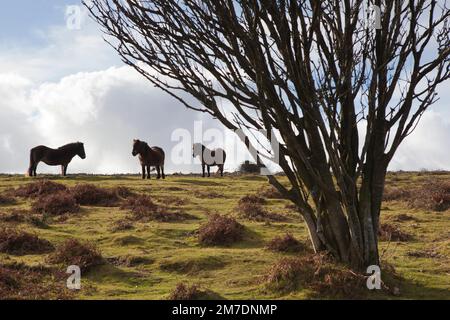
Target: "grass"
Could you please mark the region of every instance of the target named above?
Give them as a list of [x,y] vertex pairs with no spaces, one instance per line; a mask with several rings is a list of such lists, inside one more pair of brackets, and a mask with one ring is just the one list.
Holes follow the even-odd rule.
[[[79,184],[91,184],[108,191],[124,186],[128,188],[119,194],[120,204],[111,207],[83,205],[78,213],[64,215],[64,219],[44,213],[37,215],[31,211],[32,202],[47,193],[45,187],[23,189],[22,196],[15,196],[15,201],[0,206],[1,216],[6,217],[15,210],[24,217],[16,219],[0,219],[0,228],[14,228],[48,241],[56,248],[63,248],[68,239],[77,239],[81,244],[93,243],[103,259],[102,264],[96,264],[82,275],[82,289],[67,296],[76,299],[168,299],[178,293],[181,297],[200,294],[202,298],[211,298],[203,292],[215,293],[212,297],[230,299],[270,299],[343,298],[331,289],[353,281],[344,270],[336,278],[321,273],[321,282],[306,286],[301,283],[286,290],[269,290],[264,279],[272,268],[285,259],[305,259],[310,250],[295,252],[280,252],[266,249],[275,237],[278,243],[288,234],[309,247],[307,230],[301,219],[287,200],[281,199],[268,185],[263,177],[250,175],[203,178],[192,176],[168,176],[166,180],[142,180],[135,176],[98,176],[81,175],[65,177],[45,177],[49,181],[62,184],[69,190]],[[382,205],[382,223],[409,235],[408,241],[380,241],[380,252],[384,263],[396,267],[398,296],[387,292],[367,292],[367,298],[400,299],[415,299],[450,298],[450,211],[436,211],[414,207],[400,197],[392,197]],[[16,255],[0,252],[0,261],[21,265],[30,270],[37,268],[51,268],[64,276],[54,278],[54,286],[39,286],[29,298],[66,296],[61,290],[67,278],[65,264],[49,258],[53,253]],[[199,229],[215,214],[232,217],[245,227],[245,234],[240,240],[224,246],[203,245],[199,243]],[[164,207],[170,212],[179,212],[193,218],[166,221],[130,219],[130,209],[121,209],[120,205],[126,203],[127,192],[148,196],[156,207]],[[281,221],[255,221],[240,217],[237,207],[242,196],[255,194],[265,199],[263,206],[268,212],[288,217]],[[407,189],[419,188],[428,183],[431,178],[443,181],[450,179],[450,173],[435,175],[428,173],[397,173],[387,175],[387,185],[392,188]],[[0,194],[5,194],[36,180],[19,176],[0,175]],[[25,290],[10,267],[3,267],[4,285],[9,295],[14,295],[15,287]],[[30,271],[30,276],[38,277],[43,284],[50,280],[50,275],[41,276],[37,271]],[[31,222],[31,217],[45,221],[45,228]],[[61,187],[51,184],[50,189],[63,192]],[[382,274],[382,279],[391,277],[391,273]],[[249,202],[261,200],[253,198]]]

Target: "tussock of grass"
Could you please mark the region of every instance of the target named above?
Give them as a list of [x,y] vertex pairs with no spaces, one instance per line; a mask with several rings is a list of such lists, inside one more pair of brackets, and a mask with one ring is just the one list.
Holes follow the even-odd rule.
[[384,192],[383,199],[386,201],[390,201],[397,200],[406,202],[410,208],[421,209],[435,211],[444,211],[450,209],[450,182],[437,179],[432,179],[418,187],[411,188],[401,187],[392,187],[386,186]]
[[380,241],[391,241],[406,242],[411,240],[412,238],[411,234],[401,230],[399,227],[391,224],[386,223],[382,223],[379,228],[378,231],[378,237]]
[[239,241],[243,238],[244,231],[244,227],[240,224],[233,218],[219,215],[220,214],[214,214],[209,217],[208,221],[200,227],[198,233],[198,239],[200,244],[207,245],[225,245],[233,243]]
[[[76,200],[80,205],[112,207],[117,205],[120,200],[115,190],[112,190],[98,187],[92,184],[78,184],[70,190]],[[128,192],[122,187],[119,191],[124,194]]]
[[85,242],[81,242],[75,239],[69,239],[57,247],[55,251],[47,258],[47,262],[55,264],[63,264],[67,266],[71,265],[75,265],[79,266],[82,271],[89,271],[92,267],[105,263],[100,252],[92,243]]
[[8,195],[6,195],[0,194],[0,205],[14,205],[16,202],[16,200],[12,197]]
[[285,217],[268,211],[260,204],[257,202],[240,202],[236,209],[239,213],[239,217],[253,221],[263,222],[278,221],[285,221],[286,219]]
[[144,221],[142,222],[154,221],[165,222],[180,221],[192,218],[190,215],[174,211],[169,210],[167,207],[154,203],[150,197],[145,195],[140,195],[138,196],[129,198],[122,204],[121,209],[129,210],[131,213],[131,219],[137,221]]
[[47,253],[55,249],[49,241],[40,238],[35,235],[21,231],[16,230],[8,228],[0,229],[0,252],[16,255],[34,254],[38,254]]
[[292,234],[288,233],[283,236],[278,236],[274,238],[268,243],[267,248],[268,249],[272,251],[281,252],[298,252],[306,250],[306,246],[298,240],[292,235]]
[[257,195],[246,195],[241,198],[240,198],[238,203],[239,205],[250,204],[258,204],[263,205],[267,203],[266,199]]
[[65,282],[67,275],[44,267],[30,267],[23,264],[13,263],[15,264],[0,264],[0,300],[37,300],[60,299],[67,300],[72,298],[72,293],[61,284]]
[[284,198],[281,194],[276,188],[272,186],[267,186],[269,187],[263,187],[258,191],[258,195],[259,195],[262,197],[269,199],[284,199]]
[[51,215],[62,215],[68,213],[74,213],[79,212],[80,208],[76,200],[73,195],[65,191],[59,191],[59,192],[52,194],[41,196],[35,200],[32,204],[32,211],[38,213],[46,214]]
[[190,286],[186,284],[182,283],[178,283],[175,288],[171,293],[168,299],[171,300],[203,300],[207,294],[205,291],[200,290],[200,287],[197,285],[192,285]]
[[366,285],[367,276],[357,273],[338,265],[325,255],[312,254],[296,258],[283,258],[270,267],[267,273],[263,278],[267,289],[274,292],[287,293],[300,289],[309,289],[311,297],[359,299],[367,297],[368,293]]
[[47,180],[39,180],[39,181],[32,183],[27,184],[16,189],[12,191],[13,196],[28,198],[35,198],[40,196],[49,195],[56,193],[60,191],[65,191],[68,189],[65,185]]
[[419,209],[423,209],[437,211],[444,211],[450,209],[450,181],[432,180],[416,190],[412,192],[410,197],[408,200],[408,205],[413,208]]
[[120,219],[122,220],[115,221],[112,226],[111,229],[111,231],[115,232],[131,230],[134,229],[134,226],[132,222],[128,220],[124,219]]

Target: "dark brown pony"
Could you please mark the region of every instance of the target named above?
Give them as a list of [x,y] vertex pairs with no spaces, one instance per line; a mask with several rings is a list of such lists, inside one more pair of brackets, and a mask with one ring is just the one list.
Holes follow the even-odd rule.
[[67,169],[68,165],[76,154],[82,159],[86,159],[84,144],[80,142],[76,143],[71,143],[63,146],[57,149],[52,149],[45,146],[38,146],[31,149],[30,154],[30,166],[28,170],[28,176],[36,176],[36,170],[39,162],[43,162],[48,165],[52,166],[61,165],[61,174],[66,177],[67,173]]
[[139,155],[139,159],[142,167],[142,179],[146,179],[146,168],[147,170],[147,178],[151,180],[150,167],[152,166],[156,167],[157,173],[157,179],[161,179],[161,172],[162,174],[162,178],[165,179],[164,166],[165,158],[165,154],[162,148],[154,146],[150,147],[146,142],[135,139],[133,143],[133,148],[132,155],[134,156]]
[[226,154],[223,149],[219,148],[212,150],[206,148],[203,144],[199,143],[195,143],[193,146],[193,157],[199,156],[202,164],[202,177],[205,177],[205,166],[207,169],[208,177],[210,177],[210,166],[218,166],[218,172],[220,172],[223,177],[224,165],[226,158]]

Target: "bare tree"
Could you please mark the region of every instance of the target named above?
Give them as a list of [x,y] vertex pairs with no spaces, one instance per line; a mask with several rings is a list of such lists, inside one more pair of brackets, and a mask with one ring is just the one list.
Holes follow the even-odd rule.
[[[450,50],[448,20],[450,14],[446,1],[424,0],[322,0],[153,0],[93,0],[87,6],[124,62],[132,66],[152,83],[180,101],[188,108],[211,114],[232,130],[238,129],[275,131],[279,134],[280,150],[279,164],[289,179],[290,187],[286,188],[272,175],[268,181],[296,205],[305,221],[315,250],[328,250],[338,259],[357,268],[379,263],[377,235],[382,197],[388,164],[401,143],[414,129],[425,110],[437,100],[436,87],[449,78],[449,58]],[[365,21],[371,4],[381,12],[379,29],[368,26]],[[196,98],[200,105],[190,104],[185,98],[186,93]],[[233,109],[221,109],[219,101],[226,101]]]

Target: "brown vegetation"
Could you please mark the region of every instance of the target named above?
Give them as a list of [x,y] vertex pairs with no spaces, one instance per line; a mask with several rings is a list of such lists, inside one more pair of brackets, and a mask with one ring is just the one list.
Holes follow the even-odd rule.
[[243,237],[244,231],[244,227],[240,224],[233,218],[219,215],[220,214],[214,214],[209,217],[207,222],[200,227],[198,234],[198,238],[200,243],[204,245],[226,245],[241,240]]
[[264,187],[259,190],[258,193],[261,196],[270,199],[282,199],[284,198],[276,188],[272,186],[268,186],[270,187]]
[[384,201],[392,201],[397,200],[406,202],[410,208],[422,209],[436,211],[444,211],[450,209],[450,182],[437,179],[432,179],[420,186],[415,188],[397,187],[393,188],[389,187],[385,187],[383,198]]
[[171,293],[168,299],[171,300],[200,300],[204,298],[206,294],[207,293],[201,290],[200,290],[199,286],[195,285],[190,286],[183,283],[178,283],[175,288]]
[[0,194],[0,205],[12,205],[16,203],[16,200],[12,197],[8,195],[4,195]]
[[165,222],[186,220],[187,219],[192,218],[190,215],[170,210],[164,206],[158,205],[152,201],[151,197],[144,195],[141,195],[129,198],[122,204],[121,209],[131,210],[130,211],[132,215],[131,219],[138,221],[156,221]]
[[105,263],[100,252],[93,244],[86,242],[81,242],[75,239],[69,239],[57,247],[56,249],[47,259],[49,263],[61,264],[65,264],[67,266],[72,265],[76,265],[80,267],[82,271],[87,271],[93,267]]
[[66,300],[72,298],[72,294],[65,286],[66,275],[44,267],[30,267],[23,264],[14,263],[12,264],[4,264],[0,265],[0,300],[36,300],[61,299]]
[[78,212],[80,208],[76,200],[72,194],[65,191],[59,191],[59,192],[52,194],[45,195],[41,196],[35,200],[32,204],[32,211],[39,213],[47,214],[52,215],[62,215],[68,213],[74,213]]
[[306,249],[306,246],[298,240],[291,234],[287,233],[283,236],[278,236],[274,238],[268,243],[267,248],[268,249],[272,251],[283,252],[298,252],[302,251]]
[[380,241],[396,241],[403,242],[410,241],[412,238],[411,234],[408,233],[403,231],[397,226],[391,224],[385,223],[381,223],[380,226],[378,230],[378,237]]
[[258,204],[263,205],[267,203],[266,199],[257,195],[246,195],[241,198],[240,198],[238,203],[239,205],[249,203],[254,204]]
[[111,207],[117,205],[120,200],[117,194],[119,191],[123,194],[128,194],[127,190],[122,187],[116,191],[112,189],[107,189],[98,187],[92,184],[78,184],[70,190],[76,200],[80,205],[97,206]]
[[259,203],[247,202],[240,202],[237,208],[238,213],[239,211],[239,216],[246,219],[254,221],[262,222],[275,221],[285,221],[286,219],[284,216],[277,214],[269,212]]
[[327,297],[334,298],[338,297],[353,298],[362,298],[366,296],[368,292],[365,284],[367,277],[364,275],[356,273],[348,269],[339,266],[328,257],[324,255],[311,254],[297,258],[283,258],[270,267],[264,278],[267,288],[272,291],[279,292],[290,292],[302,288],[307,288],[313,290],[312,297]]
[[53,245],[47,240],[38,238],[37,236],[29,233],[8,228],[0,229],[0,252],[17,255],[33,254],[37,254],[46,253],[54,250]]
[[66,186],[62,184],[53,182],[48,180],[39,180],[39,181],[27,184],[16,189],[12,191],[13,195],[18,197],[33,198],[41,196],[53,194],[58,192],[67,190]]

